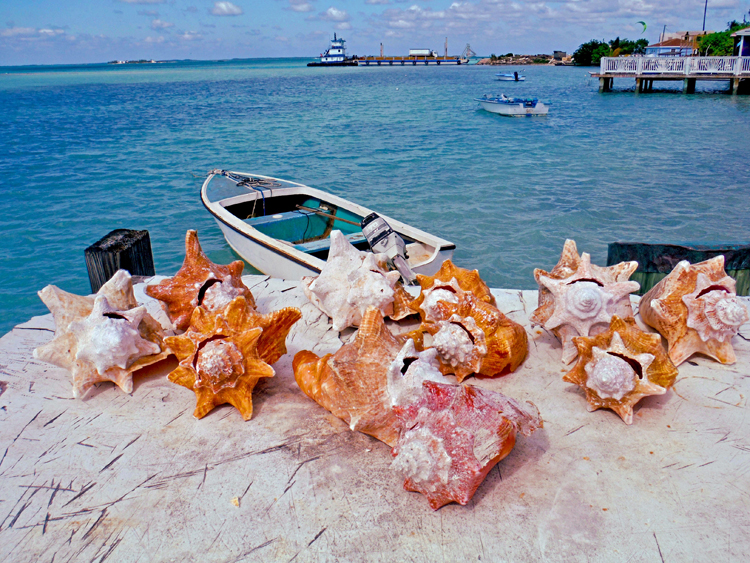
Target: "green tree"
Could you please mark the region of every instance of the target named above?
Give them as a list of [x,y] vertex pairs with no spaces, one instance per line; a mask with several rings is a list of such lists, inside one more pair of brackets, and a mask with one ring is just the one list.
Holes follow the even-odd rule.
[[600,66],[601,58],[604,57],[612,56],[612,52],[609,46],[604,43],[596,48],[592,54],[591,60],[591,64],[595,66]]
[[750,26],[746,22],[741,23],[733,20],[727,24],[728,28],[724,31],[705,35],[698,38],[698,47],[700,55],[709,56],[730,56],[733,54],[734,40],[731,36],[732,33]]
[[579,46],[577,50],[573,54],[573,59],[576,65],[587,66],[598,65],[602,55],[600,55],[596,62],[593,62],[593,58],[594,52],[602,47],[606,48],[607,52],[609,52],[609,45],[603,41],[591,40]]

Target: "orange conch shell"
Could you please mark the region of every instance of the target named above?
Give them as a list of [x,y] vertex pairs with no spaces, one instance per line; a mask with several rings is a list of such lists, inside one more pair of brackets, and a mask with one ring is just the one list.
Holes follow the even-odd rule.
[[691,266],[688,261],[680,261],[670,273],[641,298],[639,312],[644,322],[657,329],[668,341],[669,355],[675,365],[679,365],[695,353],[702,353],[724,364],[732,364],[737,360],[730,340],[737,334],[742,324],[748,321],[748,310],[736,296],[736,282],[724,271],[724,256],[719,256]]
[[543,424],[535,406],[529,402],[525,408],[512,399],[499,393],[467,385],[451,385],[424,380],[420,398],[408,405],[393,407],[404,429],[391,453],[395,458],[392,467],[405,478],[404,488],[409,491],[420,492],[427,497],[431,508],[436,509],[451,502],[467,504],[490,470],[513,449],[518,430],[527,436]]
[[296,381],[303,392],[327,410],[347,423],[350,428],[370,435],[392,446],[398,437],[398,422],[392,410],[388,390],[388,369],[402,347],[404,341],[393,336],[384,324],[381,312],[376,307],[370,307],[364,314],[359,329],[351,342],[343,346],[333,355],[329,354],[321,358],[309,351],[303,350],[294,356],[293,367]]
[[217,265],[210,260],[202,250],[195,230],[188,230],[186,234],[186,255],[182,266],[174,277],[163,280],[157,284],[145,287],[146,294],[165,303],[167,314],[177,330],[186,330],[190,322],[193,310],[201,305],[212,311],[222,310],[236,297],[241,296],[245,298],[251,307],[255,306],[252,294],[242,281],[241,276],[244,266],[240,259],[227,265]]
[[417,280],[421,287],[420,295],[409,305],[412,310],[418,311],[423,321],[431,321],[446,320],[437,317],[433,310],[437,303],[443,302],[457,303],[460,296],[469,293],[473,294],[478,301],[482,301],[493,305],[497,304],[488,286],[481,278],[477,270],[468,270],[455,266],[450,260],[446,260],[442,265],[439,271],[433,276],[417,275]]
[[74,397],[81,398],[97,382],[112,381],[128,394],[133,390],[132,374],[137,370],[166,358],[169,352],[163,342],[163,332],[159,324],[147,313],[145,307],[139,307],[134,295],[131,277],[127,271],[119,270],[99,291],[95,296],[80,296],[69,293],[50,285],[39,292],[39,296],[52,313],[55,321],[55,336],[52,341],[34,350],[34,357],[71,371]]
[[534,275],[539,287],[539,305],[530,318],[532,323],[541,325],[552,332],[563,343],[562,358],[565,363],[571,362],[578,353],[571,339],[576,336],[591,336],[605,331],[613,315],[625,318],[633,316],[629,295],[641,286],[636,282],[628,280],[639,264],[634,261],[621,263],[607,267],[599,267],[591,263],[589,254],[583,253],[579,258],[574,241],[567,240],[559,262],[550,273],[535,268]]
[[494,306],[487,302],[476,298],[470,293],[463,293],[455,303],[440,300],[430,308],[431,316],[441,320],[423,322],[421,329],[432,334],[431,346],[437,348],[441,371],[445,374],[454,373],[459,382],[472,373],[493,377],[515,371],[526,357],[528,350],[528,338],[522,326],[508,318]]
[[[194,413],[195,418],[202,418],[217,406],[228,403],[238,409],[244,420],[250,420],[253,411],[252,392],[260,378],[274,376],[275,372],[261,357],[258,350],[262,333],[277,333],[270,337],[266,350],[275,355],[279,345],[269,341],[281,337],[273,325],[266,330],[257,325],[258,315],[243,297],[236,297],[221,311],[211,311],[204,307],[198,307],[194,309],[188,329],[184,334],[165,339],[179,360],[179,366],[169,374],[169,380],[195,391],[197,403]],[[281,331],[284,338],[290,327],[284,327]]]
[[633,424],[633,407],[643,396],[664,394],[673,384],[678,372],[662,347],[660,335],[640,331],[632,319],[625,320],[613,315],[609,330],[594,337],[576,337],[572,340],[579,353],[578,361],[573,369],[562,378],[566,381],[577,384],[585,391],[589,412],[605,407],[614,410],[626,424]]

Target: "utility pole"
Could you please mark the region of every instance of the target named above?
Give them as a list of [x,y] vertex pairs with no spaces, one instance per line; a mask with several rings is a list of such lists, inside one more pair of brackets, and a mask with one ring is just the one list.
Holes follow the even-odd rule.
[[663,42],[664,40],[665,33],[666,27],[666,23],[663,28],[663,31],[660,40],[660,42]]
[[705,1],[704,9],[703,26],[702,30],[705,31],[706,14],[707,10],[707,2],[708,0]]

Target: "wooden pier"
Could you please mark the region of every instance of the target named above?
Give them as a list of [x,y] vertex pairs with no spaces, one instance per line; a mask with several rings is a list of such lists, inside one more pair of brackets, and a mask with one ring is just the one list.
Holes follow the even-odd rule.
[[457,56],[439,56],[435,57],[427,56],[367,56],[358,58],[359,65],[369,66],[372,65],[376,66],[411,65],[455,65],[468,64],[470,59]]
[[728,91],[733,94],[741,93],[741,89],[747,92],[750,81],[750,57],[730,56],[732,57],[602,57],[599,73],[592,73],[592,76],[599,78],[599,92],[608,92],[612,90],[614,78],[634,78],[636,83],[636,93],[653,91],[653,81],[683,81],[683,93],[694,93],[697,80],[711,81],[727,80],[729,84]]

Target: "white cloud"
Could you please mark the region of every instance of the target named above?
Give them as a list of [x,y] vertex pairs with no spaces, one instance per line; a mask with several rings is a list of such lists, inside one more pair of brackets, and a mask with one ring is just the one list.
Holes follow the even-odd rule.
[[13,27],[0,31],[0,36],[5,37],[32,36],[37,35],[37,30],[34,28]]
[[164,3],[167,1],[165,0],[118,0],[121,2],[131,4],[159,4]]
[[151,28],[155,30],[163,30],[168,29],[175,26],[174,25],[173,23],[163,21],[159,19],[154,19],[151,23]]
[[348,22],[342,22],[337,24],[333,27],[337,30],[348,30],[352,29],[352,25]]
[[191,31],[187,31],[183,33],[178,37],[186,41],[199,41],[203,39],[203,35],[199,32]]
[[216,16],[238,16],[244,13],[242,9],[238,6],[228,1],[219,1],[214,3],[214,6],[210,13]]
[[364,4],[371,5],[385,5],[390,4],[390,0],[366,0]]
[[313,5],[309,2],[305,0],[289,0],[290,5],[288,9],[292,10],[292,11],[304,13],[313,11],[314,9]]
[[334,7],[329,7],[325,12],[320,15],[321,19],[326,21],[345,22],[350,20],[349,14],[344,10],[340,10]]
[[155,38],[153,37],[150,36],[146,37],[145,42],[149,44],[159,44],[165,42],[165,37],[161,36]]

